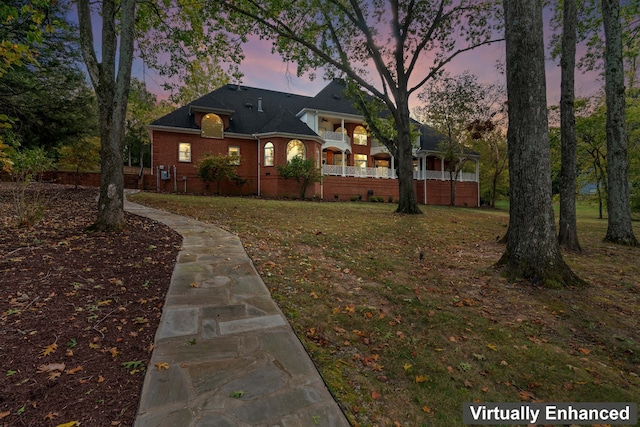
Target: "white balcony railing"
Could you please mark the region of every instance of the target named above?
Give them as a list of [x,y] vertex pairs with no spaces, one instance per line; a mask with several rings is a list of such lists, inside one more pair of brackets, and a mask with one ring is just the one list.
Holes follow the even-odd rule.
[[[425,178],[428,180],[433,180],[450,181],[450,175],[448,171],[426,170],[428,171],[414,171],[414,179],[419,180],[424,180]],[[461,182],[466,181],[473,182],[477,182],[476,173],[463,172],[458,174],[457,180]]]
[[396,179],[395,171],[385,167],[377,167],[371,168],[367,167],[345,166],[344,168],[340,165],[324,165],[322,171],[323,175],[342,176],[365,178],[385,178]]
[[[395,179],[397,178],[395,170],[385,167],[366,168],[357,166],[323,165],[322,170],[322,175],[351,177],[364,178],[376,178]],[[419,180],[432,180],[449,181],[449,171],[443,171],[428,170],[426,171],[413,171],[414,179]],[[458,181],[464,181],[477,182],[475,173],[461,172],[458,177]]]
[[320,130],[320,136],[326,141],[331,141],[344,142],[349,145],[350,145],[351,141],[349,136],[341,132],[337,132],[322,130]]

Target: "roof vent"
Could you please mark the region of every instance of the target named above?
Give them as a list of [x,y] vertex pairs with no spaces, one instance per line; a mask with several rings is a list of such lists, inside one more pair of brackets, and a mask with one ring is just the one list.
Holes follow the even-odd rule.
[[333,96],[334,99],[339,100],[341,99],[340,96],[341,95],[335,94]]
[[246,103],[245,106],[246,108],[251,109],[253,108],[253,104],[251,103]]

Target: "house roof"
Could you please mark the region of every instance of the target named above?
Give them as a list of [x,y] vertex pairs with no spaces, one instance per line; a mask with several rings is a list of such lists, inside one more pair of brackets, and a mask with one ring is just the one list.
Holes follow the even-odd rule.
[[330,112],[361,116],[362,115],[353,104],[353,101],[348,98],[345,93],[346,89],[346,85],[340,79],[334,79],[304,106],[305,109],[326,111]]
[[426,125],[420,125],[421,134],[420,139],[420,150],[429,151],[438,151],[438,144],[445,138],[444,135],[438,132],[430,126]]
[[[355,116],[362,116],[345,93],[346,86],[342,80],[335,79],[313,97],[232,84],[227,84],[152,122],[151,126],[198,131],[193,112],[197,111],[227,114],[231,117],[230,124],[226,132],[249,135],[274,134],[281,134],[317,137],[316,133],[297,117],[306,110],[315,110]],[[421,127],[420,150],[437,151],[437,146],[443,137],[432,128],[414,121],[412,122]]]
[[294,113],[300,111],[309,101],[311,97],[250,87],[228,84],[152,122],[151,126],[171,127],[198,130],[192,111],[199,111],[229,114],[231,118],[229,127],[226,131],[232,133],[254,135],[252,134],[283,132],[299,135],[318,136],[308,126],[297,118]]

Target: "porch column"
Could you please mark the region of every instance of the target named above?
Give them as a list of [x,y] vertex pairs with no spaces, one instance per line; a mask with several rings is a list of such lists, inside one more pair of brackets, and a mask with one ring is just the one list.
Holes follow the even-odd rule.
[[395,168],[395,159],[393,155],[391,155],[391,172],[392,178],[396,179]]
[[441,180],[445,181],[444,166],[444,158],[441,157],[440,159],[441,161]]
[[477,194],[477,207],[480,207],[480,194],[479,175],[479,161],[480,160],[476,159],[476,174]]
[[476,162],[475,175],[475,181],[478,182],[479,182],[479,162],[476,158],[475,164]]
[[345,157],[346,155],[344,150],[341,151],[342,155],[341,157],[342,175],[343,177],[346,176],[345,173]]
[[342,142],[345,142],[345,138],[344,137],[345,135],[344,120],[345,119],[341,119],[341,130],[342,128],[341,134]]
[[425,153],[423,159],[422,157],[423,175],[424,195],[424,204],[427,205],[427,154]]

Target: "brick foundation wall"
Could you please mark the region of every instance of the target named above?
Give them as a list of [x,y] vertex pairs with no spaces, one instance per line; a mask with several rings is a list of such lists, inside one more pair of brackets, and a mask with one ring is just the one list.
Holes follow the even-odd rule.
[[[388,203],[390,196],[394,202],[398,199],[398,181],[391,179],[360,178],[331,176],[324,176],[322,186],[319,182],[309,186],[305,196],[309,198],[322,196],[326,201],[348,201],[360,195],[362,201],[368,201],[368,192],[373,190],[373,196],[381,197]],[[145,174],[140,181],[138,174],[125,173],[125,188],[157,191],[158,182],[160,192],[174,193],[177,184],[177,193],[185,193],[185,182],[179,173],[175,184],[172,171],[171,180],[158,180],[157,175]],[[263,175],[260,183],[260,192],[263,197],[280,197],[299,198],[299,192],[296,181],[285,180],[274,174]],[[427,205],[450,205],[450,181],[427,180]],[[458,182],[456,189],[456,206],[477,207],[478,184],[474,182]],[[257,183],[249,177],[246,184],[239,186],[232,182],[221,182],[220,193],[224,195],[257,195]],[[194,173],[186,174],[186,193],[205,194],[217,194],[217,182],[212,182],[207,189],[204,184]],[[49,182],[70,185],[75,185],[76,176],[73,172],[52,171],[46,173],[43,178],[45,182]],[[100,187],[100,173],[79,173],[79,186]],[[418,203],[424,204],[424,180],[414,181]],[[6,175],[2,179],[9,179]]]

